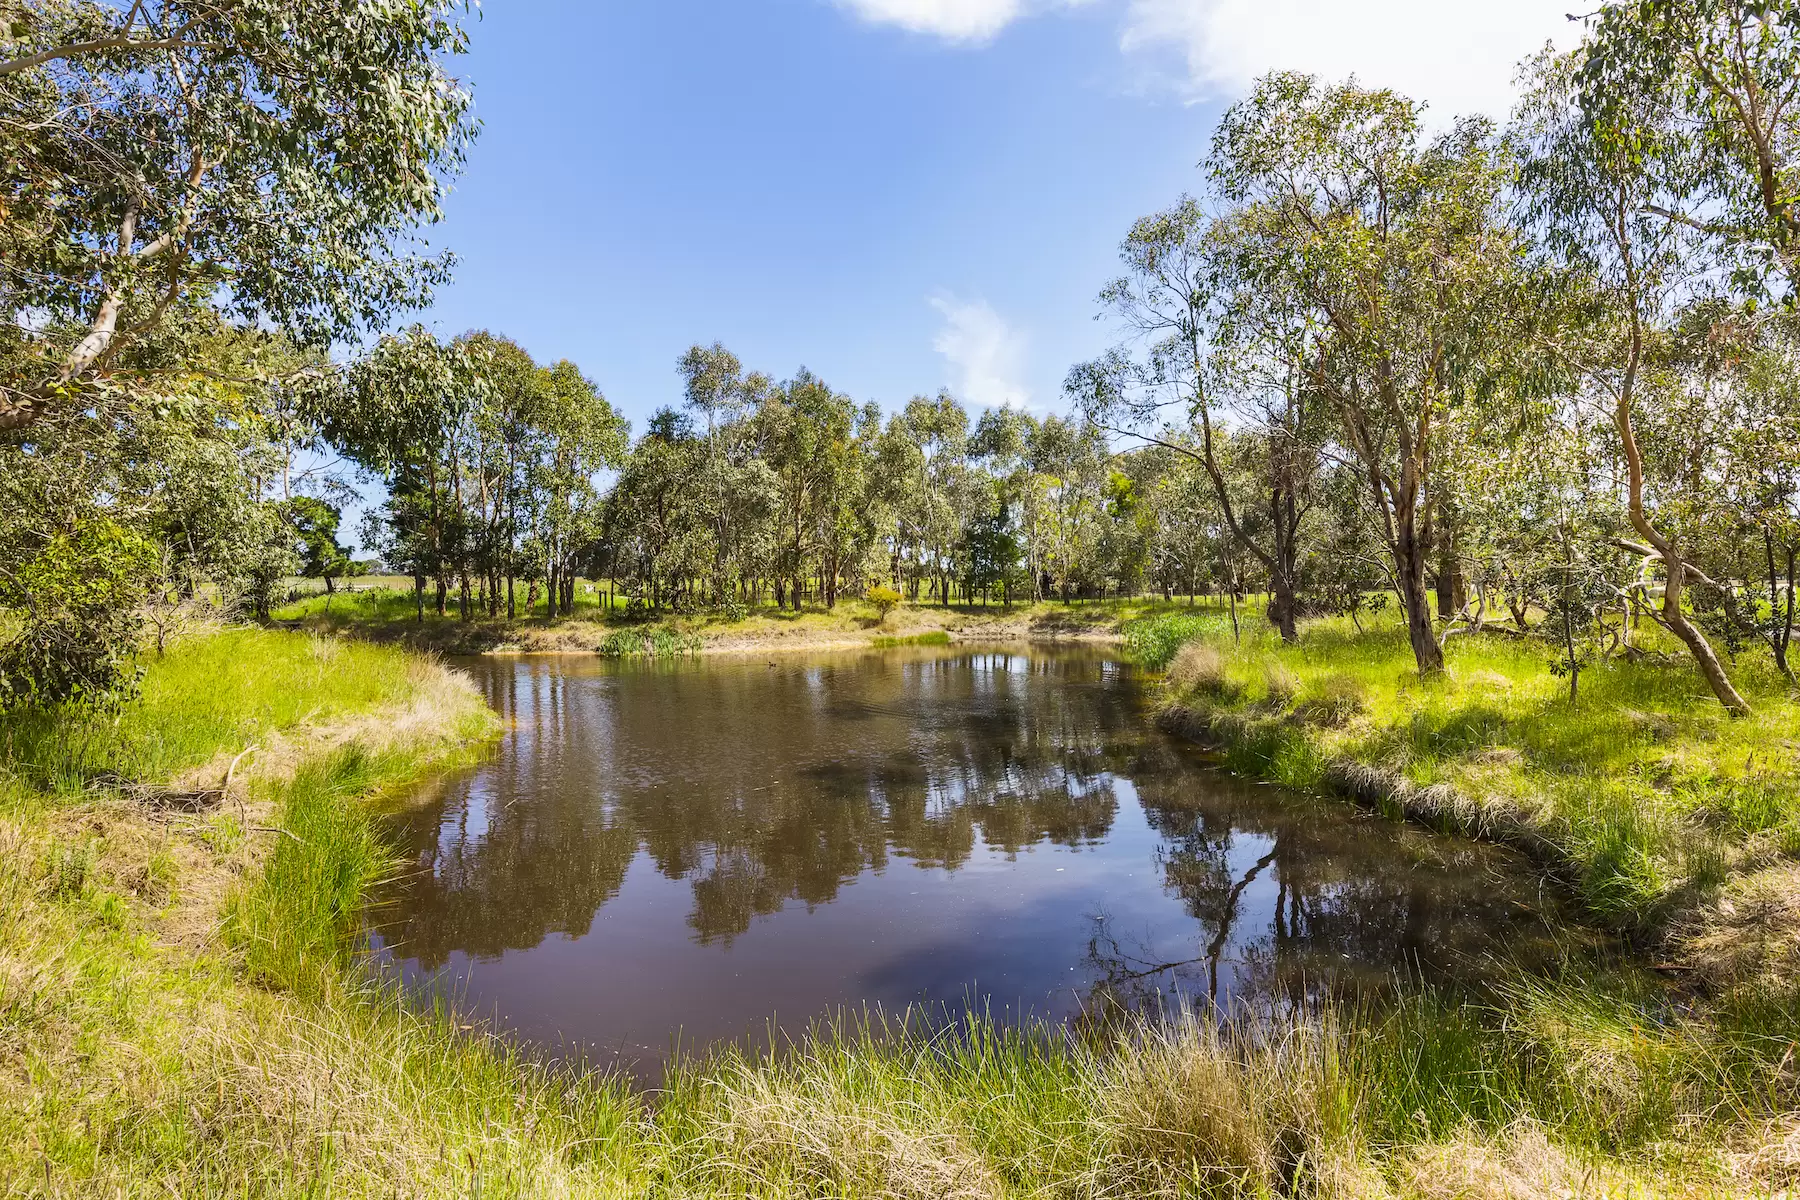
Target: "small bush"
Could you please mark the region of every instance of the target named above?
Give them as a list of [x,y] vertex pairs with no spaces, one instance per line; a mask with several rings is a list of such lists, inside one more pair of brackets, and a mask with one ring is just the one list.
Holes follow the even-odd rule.
[[81,897],[90,892],[97,855],[94,845],[89,841],[75,844],[57,843],[50,851],[45,872],[45,891],[51,900],[69,900]]
[[899,591],[886,585],[877,585],[868,589],[864,598],[877,609],[880,620],[884,623],[892,611],[901,604],[903,597]]

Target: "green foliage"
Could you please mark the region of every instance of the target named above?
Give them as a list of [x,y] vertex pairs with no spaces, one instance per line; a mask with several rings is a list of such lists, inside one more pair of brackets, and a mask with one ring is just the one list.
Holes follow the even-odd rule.
[[865,599],[876,608],[879,617],[884,623],[890,613],[902,603],[903,597],[899,591],[885,584],[878,584],[869,588],[865,593]]
[[1219,614],[1171,612],[1128,622],[1123,629],[1126,644],[1133,658],[1152,671],[1165,671],[1183,645],[1196,639],[1220,633],[1229,626]]
[[137,636],[141,623],[136,611],[155,558],[144,538],[103,518],[83,522],[70,533],[59,532],[46,539],[16,573],[0,572],[0,603],[25,610],[25,620],[0,649],[0,708],[72,706],[90,709],[109,708],[130,697],[138,684]]
[[352,573],[353,566],[347,551],[336,541],[342,514],[337,508],[313,497],[295,497],[283,505],[283,515],[299,538],[301,573],[307,577],[324,579],[330,591],[335,579]]
[[17,355],[0,360],[0,429],[82,408],[88,386],[118,353],[188,307],[217,301],[250,324],[268,324],[316,347],[350,339],[396,310],[423,302],[449,263],[414,252],[415,231],[437,218],[447,176],[459,169],[473,129],[470,95],[450,78],[444,61],[466,48],[459,3],[286,0],[247,6],[184,0],[118,6],[94,0],[47,0],[12,7],[0,81],[0,155],[8,164],[0,238],[0,293],[15,312],[39,314]]

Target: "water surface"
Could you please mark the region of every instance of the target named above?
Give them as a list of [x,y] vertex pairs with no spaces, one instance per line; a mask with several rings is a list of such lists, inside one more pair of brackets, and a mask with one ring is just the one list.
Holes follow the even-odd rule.
[[1479,980],[1498,958],[1540,955],[1560,925],[1552,902],[1506,851],[1420,832],[1221,774],[1198,751],[1153,731],[1135,671],[1100,649],[948,648],[644,663],[581,657],[484,658],[461,663],[515,727],[489,763],[443,781],[391,818],[412,867],[380,913],[377,939],[412,984],[442,988],[534,1043],[648,1071],[670,1049],[804,1025],[842,1007],[978,1006],[1006,1019],[1066,1020],[1110,1003],[1272,1003],[1408,978]]

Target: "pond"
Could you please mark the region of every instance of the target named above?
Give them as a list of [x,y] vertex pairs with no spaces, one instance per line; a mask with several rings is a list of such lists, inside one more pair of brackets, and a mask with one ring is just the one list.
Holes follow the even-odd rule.
[[1226,775],[1197,750],[1155,731],[1139,673],[1104,648],[911,648],[867,652],[649,662],[542,656],[460,662],[514,728],[486,764],[438,782],[388,818],[410,863],[377,912],[376,946],[413,987],[435,988],[535,1045],[652,1075],[672,1047],[799,1031],[818,1017],[865,1006],[955,1014],[972,1006],[1005,1020],[1064,1021],[1102,1008],[1282,1002],[1413,979],[1477,982],[1499,961],[1532,960],[1567,933],[1555,900],[1507,851],[1423,832]]

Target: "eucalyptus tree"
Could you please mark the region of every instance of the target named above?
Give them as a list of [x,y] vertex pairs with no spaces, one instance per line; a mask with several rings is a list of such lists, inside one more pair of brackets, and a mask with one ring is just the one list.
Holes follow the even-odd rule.
[[1038,423],[1027,413],[1007,406],[987,409],[978,420],[969,445],[970,461],[992,481],[997,508],[1006,514],[1010,530],[1016,538],[1017,555],[1029,595],[1036,601],[1043,598],[1041,541],[1033,535],[1037,525],[1030,517],[1039,478],[1031,470],[1028,448]]
[[1433,627],[1426,589],[1436,485],[1433,468],[1440,432],[1452,407],[1485,399],[1506,358],[1508,301],[1521,256],[1521,238],[1502,218],[1500,202],[1511,177],[1510,162],[1485,121],[1467,120],[1428,140],[1416,104],[1392,92],[1347,84],[1326,86],[1307,76],[1279,72],[1265,78],[1221,119],[1206,166],[1215,191],[1226,203],[1257,212],[1257,277],[1282,280],[1281,290],[1316,315],[1320,336],[1305,366],[1304,386],[1323,397],[1336,415],[1336,435],[1360,466],[1403,603],[1409,639],[1421,674],[1441,670],[1444,656]]
[[600,484],[602,475],[625,466],[629,427],[596,386],[571,361],[562,360],[548,368],[537,368],[538,402],[524,439],[526,454],[521,483],[530,515],[530,535],[542,549],[550,615],[573,613],[575,579],[578,563],[601,536],[606,516],[606,498]]
[[1211,585],[1221,538],[1231,538],[1217,503],[1215,485],[1196,458],[1151,444],[1126,457],[1126,470],[1136,475],[1149,530],[1149,579],[1168,598],[1181,591],[1191,598]]
[[313,496],[298,496],[283,503],[283,516],[295,534],[301,574],[305,577],[319,579],[324,583],[328,596],[335,593],[337,579],[351,573],[353,565],[348,552],[338,541],[342,515],[338,508]]
[[730,592],[743,565],[742,529],[737,505],[732,502],[733,493],[742,490],[746,457],[737,452],[744,442],[743,418],[767,395],[771,382],[761,374],[746,375],[740,360],[717,341],[710,347],[694,345],[677,361],[687,407],[704,415],[706,423],[705,481],[701,485],[704,496],[695,498],[706,505],[707,519],[712,528],[714,559],[711,575],[713,596],[722,597]]
[[654,609],[666,603],[685,606],[691,581],[709,571],[713,560],[710,530],[703,513],[692,501],[704,470],[706,448],[686,414],[665,407],[652,414],[644,433],[635,444],[607,498],[603,536],[614,577],[624,581],[638,603]]
[[1679,224],[1705,237],[1735,269],[1733,284],[1745,292],[1800,290],[1800,195],[1792,184],[1800,165],[1800,5],[1783,0],[1664,0],[1601,6],[1581,47],[1572,87],[1587,124],[1607,140],[1614,160],[1645,178],[1634,198],[1643,204],[1631,215]]
[[1040,546],[1040,566],[1063,601],[1102,590],[1108,573],[1102,558],[1106,497],[1111,451],[1102,432],[1090,423],[1049,416],[1036,426],[1026,448],[1033,476],[1041,485],[1027,510],[1030,538]]
[[1736,417],[1725,439],[1725,450],[1734,465],[1739,537],[1750,546],[1749,562],[1739,577],[1754,581],[1760,576],[1766,589],[1762,597],[1746,597],[1755,633],[1767,644],[1778,669],[1792,682],[1796,674],[1789,657],[1796,620],[1797,563],[1800,559],[1800,336],[1791,313],[1782,313],[1765,323],[1755,349],[1745,357],[1734,393]]
[[776,589],[778,605],[787,599],[797,612],[802,605],[809,565],[818,565],[820,598],[829,606],[835,604],[838,574],[844,562],[850,515],[860,490],[859,458],[854,445],[859,412],[850,398],[833,390],[822,380],[803,369],[792,380],[768,391],[756,414],[765,458],[776,476],[781,499],[777,523],[782,547]]
[[79,407],[99,376],[186,304],[213,303],[252,324],[284,331],[301,344],[326,345],[379,325],[396,310],[420,304],[445,276],[449,259],[428,254],[417,233],[437,218],[447,176],[459,169],[473,129],[469,95],[448,73],[447,62],[466,47],[461,4],[424,0],[131,0],[37,0],[8,6],[0,28],[0,294],[10,320],[0,386],[0,429],[22,429],[63,405]]
[[1535,221],[1543,250],[1563,272],[1564,317],[1550,333],[1551,349],[1610,416],[1625,470],[1626,515],[1639,541],[1626,543],[1647,565],[1639,589],[1649,591],[1649,567],[1660,567],[1664,588],[1652,615],[1684,645],[1719,702],[1736,716],[1751,711],[1705,634],[1691,619],[1685,603],[1688,586],[1704,576],[1669,516],[1707,487],[1704,474],[1655,471],[1639,436],[1646,404],[1675,400],[1683,390],[1670,342],[1681,309],[1695,299],[1711,264],[1703,249],[1704,230],[1668,216],[1683,200],[1657,166],[1662,144],[1687,137],[1661,101],[1642,94],[1612,96],[1596,114],[1580,104],[1581,59],[1540,58],[1522,113],[1522,129],[1530,148],[1523,174],[1526,210]]
[[906,500],[901,508],[902,540],[910,544],[920,575],[931,575],[940,604],[949,605],[956,571],[957,549],[977,498],[967,460],[969,432],[967,412],[948,392],[941,392],[934,398],[914,397],[890,423],[904,457],[896,482]]
[[348,370],[342,398],[323,400],[317,417],[324,438],[382,480],[390,496],[391,533],[405,541],[386,557],[404,561],[414,578],[416,616],[422,622],[426,581],[436,582],[436,611],[445,613],[450,576],[458,559],[460,482],[455,480],[453,440],[470,400],[469,363],[461,347],[442,343],[427,328],[417,325],[384,337]]
[[[1197,463],[1212,485],[1212,501],[1231,534],[1268,574],[1272,596],[1267,615],[1288,642],[1297,639],[1302,538],[1323,445],[1322,400],[1306,376],[1320,335],[1317,313],[1293,288],[1279,219],[1252,204],[1215,220],[1191,197],[1135,223],[1120,249],[1128,271],[1102,291],[1102,300],[1144,347],[1140,356],[1124,346],[1072,371],[1065,388],[1087,419],[1112,432],[1138,437]],[[1258,496],[1235,495],[1222,454],[1224,421],[1255,432],[1258,455]]]

